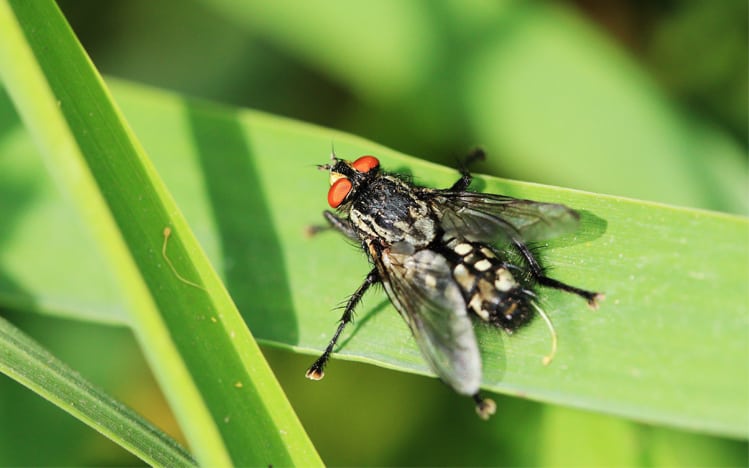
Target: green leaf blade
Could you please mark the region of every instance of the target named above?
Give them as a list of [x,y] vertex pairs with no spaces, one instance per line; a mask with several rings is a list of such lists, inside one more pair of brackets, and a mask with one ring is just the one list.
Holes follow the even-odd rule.
[[[746,355],[746,265],[749,255],[745,241],[749,229],[746,218],[486,177],[477,178],[482,191],[565,204],[584,212],[579,233],[551,241],[542,253],[555,278],[608,294],[599,311],[590,311],[580,299],[552,291],[542,291],[542,303],[555,325],[560,340],[558,358],[547,368],[540,363],[549,348],[549,333],[539,320],[512,337],[479,327],[485,362],[485,388],[708,433],[746,437]],[[319,214],[325,207],[326,180],[313,166],[325,161],[332,140],[339,155],[352,158],[360,154],[377,154],[387,169],[408,170],[423,185],[446,187],[458,177],[456,171],[407,157],[355,137],[259,113],[212,107],[122,83],[112,87],[122,106],[217,267],[226,278],[235,275],[229,285],[246,321],[262,342],[311,354],[321,352],[330,337],[337,317],[332,308],[357,287],[369,268],[365,258],[333,234],[304,239],[304,227],[320,222]],[[366,297],[355,326],[345,336],[336,356],[419,374],[430,374],[402,322],[380,291]],[[251,188],[231,182],[226,193],[204,191],[204,158],[225,157],[227,168],[238,167],[230,160],[249,158],[256,177]],[[198,133],[217,134],[216,124],[202,112],[234,122],[224,136],[239,133],[249,149],[225,151],[224,138],[195,140]],[[254,223],[236,203],[242,199],[266,205],[268,223]],[[248,249],[247,242],[275,238],[280,251],[264,259],[261,242]],[[218,216],[237,219],[231,228],[216,221]],[[260,302],[255,299],[289,294],[281,301]],[[240,272],[231,271],[236,263],[247,262]],[[326,378],[335,378],[335,361]],[[283,284],[267,284],[268,275]]]
[[[748,277],[749,253],[745,240],[749,235],[748,218],[540,185],[478,177],[481,191],[566,204],[583,212],[582,227],[576,234],[551,241],[542,252],[555,278],[608,294],[598,311],[590,311],[581,299],[553,291],[541,290],[542,304],[552,317],[561,341],[556,362],[545,368],[540,360],[549,350],[549,334],[541,320],[512,337],[478,326],[485,359],[485,388],[708,433],[746,437],[747,417],[741,409],[749,405],[749,369],[746,352],[748,307],[744,283]],[[244,315],[259,338],[267,343],[315,354],[323,349],[334,330],[335,306],[357,287],[369,268],[365,258],[333,233],[307,240],[303,234],[306,225],[319,223],[327,181],[313,167],[325,160],[332,140],[340,157],[354,158],[362,154],[377,154],[385,168],[410,172],[418,183],[436,187],[449,186],[457,177],[456,171],[407,157],[357,137],[248,111],[237,116],[251,146],[249,155],[223,153],[218,144],[212,153],[175,156],[164,141],[144,125],[135,128],[147,146],[153,140],[152,155],[171,188],[177,186],[180,174],[169,168],[200,157],[252,158],[269,207],[270,221],[283,249],[282,267],[270,262],[244,272],[243,288],[253,292],[237,294],[241,310],[252,308],[252,298],[243,303],[241,297],[261,294],[253,285],[269,274],[288,278],[275,292],[291,290],[296,330],[278,330],[276,318],[288,313],[277,303],[263,314]],[[345,337],[338,356],[391,368],[431,375],[402,322],[380,291],[366,297],[356,325]],[[135,123],[139,114],[154,113],[178,122],[190,103],[172,107],[164,101],[157,105],[157,93],[147,92],[124,107]],[[269,229],[246,224],[244,234],[222,242],[223,261],[234,258],[234,252],[245,248],[241,244]],[[211,216],[190,218],[199,231],[222,230]],[[195,192],[174,190],[176,198],[185,200]],[[229,199],[214,201],[216,208],[232,206]],[[217,239],[207,235],[204,242],[212,245]],[[335,377],[333,363],[326,379]],[[180,141],[176,133],[168,141]]]
[[[577,234],[549,242],[542,252],[555,278],[608,294],[599,311],[590,311],[580,299],[552,291],[542,291],[542,300],[558,331],[560,348],[556,360],[546,368],[540,363],[549,346],[549,333],[539,320],[512,337],[478,327],[485,359],[485,388],[671,426],[742,438],[747,436],[745,411],[747,390],[746,321],[748,307],[743,284],[748,275],[746,238],[749,230],[747,218],[479,176],[479,188],[483,191],[564,204],[583,211],[583,226]],[[310,354],[319,354],[332,334],[337,314],[331,309],[357,287],[369,268],[364,256],[333,234],[305,239],[304,226],[321,222],[319,214],[325,207],[326,178],[314,169],[314,164],[325,162],[332,140],[340,157],[376,154],[387,169],[411,172],[418,183],[445,188],[457,178],[456,171],[408,157],[356,137],[260,113],[216,107],[208,114],[235,121],[234,130],[222,133],[213,126],[214,137],[195,144],[195,127],[207,128],[205,104],[127,84],[112,84],[116,97],[212,259],[224,276],[236,275],[230,286],[243,315],[257,337],[265,343]],[[366,297],[355,325],[343,338],[338,357],[431,376],[405,326],[380,291]],[[267,222],[256,223],[235,204],[250,189],[233,183],[225,194],[206,192],[201,159],[219,157],[228,159],[226,167],[235,167],[231,159],[250,158],[256,177],[253,191],[260,191],[267,205]],[[248,251],[247,239],[275,238],[281,250],[271,260],[262,257],[261,247]],[[236,133],[237,126],[248,150],[226,150],[224,138]],[[289,298],[258,310],[255,298],[280,294],[290,292]],[[240,217],[228,237],[217,217]],[[284,283],[261,292],[267,274],[281,279]],[[246,261],[241,274],[229,272],[237,261]],[[325,379],[336,378],[334,361]],[[223,206],[228,212],[215,214]]]
[[[552,291],[542,291],[543,306],[551,316],[559,335],[559,355],[548,368],[540,364],[549,347],[549,333],[539,320],[512,337],[479,327],[485,362],[485,385],[488,389],[710,433],[746,437],[746,367],[746,237],[749,229],[746,218],[479,176],[481,191],[566,204],[584,213],[580,232],[548,243],[542,254],[558,279],[608,294],[599,311],[590,311],[580,299]],[[125,84],[113,86],[124,110],[212,258],[224,276],[236,275],[230,286],[247,322],[262,342],[311,354],[319,353],[330,338],[337,316],[330,310],[359,285],[368,268],[365,258],[333,234],[305,240],[304,227],[319,222],[319,214],[325,207],[326,178],[314,170],[314,164],[324,162],[332,140],[339,155],[377,154],[387,169],[409,170],[420,184],[446,187],[458,177],[456,171],[403,156],[356,137],[253,112],[241,112],[218,107],[206,112],[206,105]],[[430,374],[404,325],[380,291],[366,297],[356,325],[344,336],[338,357],[421,374]],[[229,159],[251,158],[256,177],[250,198],[267,204],[268,223],[254,223],[235,205],[249,190],[233,183],[228,193],[195,197],[203,184],[201,159],[219,156]],[[249,151],[225,151],[222,142],[206,139],[196,146],[193,126],[209,134],[205,113],[222,114],[238,126]],[[246,246],[247,239],[275,238],[281,251],[272,261]],[[279,295],[290,292],[287,302],[270,302],[259,312],[255,298]],[[230,236],[214,216],[238,218]],[[264,274],[278,278],[285,283],[268,289]],[[241,272],[230,272],[235,262],[250,262]],[[335,378],[335,361],[326,378]],[[213,215],[224,206],[226,214]]]

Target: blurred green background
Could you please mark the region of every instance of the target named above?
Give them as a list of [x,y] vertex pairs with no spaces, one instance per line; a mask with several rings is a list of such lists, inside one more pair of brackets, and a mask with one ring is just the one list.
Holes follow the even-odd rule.
[[[495,175],[700,208],[748,214],[747,171],[748,34],[746,1],[460,1],[313,1],[297,2],[206,0],[119,1],[67,0],[59,4],[97,67],[105,74],[235,106],[258,109],[347,131],[407,153],[451,165],[476,144],[484,147],[490,155],[476,170]],[[747,442],[687,433],[497,395],[500,414],[488,424],[477,419],[467,403],[437,381],[360,364],[335,361],[336,374],[314,385],[301,376],[311,357],[265,348],[268,359],[326,463],[334,465],[741,465],[747,462]],[[10,319],[81,373],[140,411],[173,435],[179,432],[128,330],[6,312]],[[6,378],[0,376],[0,465],[137,464],[137,460],[72,418]],[[34,448],[40,437],[54,442],[41,451]]]

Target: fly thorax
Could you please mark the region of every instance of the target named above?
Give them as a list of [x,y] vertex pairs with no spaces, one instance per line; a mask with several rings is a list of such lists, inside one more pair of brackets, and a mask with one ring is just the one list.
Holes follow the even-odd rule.
[[530,301],[534,295],[523,287],[512,274],[512,266],[500,259],[496,251],[486,244],[468,241],[464,239],[455,238],[446,240],[446,245],[454,254],[453,278],[460,287],[469,310],[485,321],[496,323],[511,332],[530,318],[531,311]]
[[349,213],[349,219],[354,227],[367,237],[376,237],[385,245],[391,245],[404,242],[418,248],[428,245],[436,236],[437,229],[436,220],[427,203],[419,198],[417,194],[409,186],[399,179],[389,176],[385,176],[370,184],[363,192],[359,194],[353,204]]

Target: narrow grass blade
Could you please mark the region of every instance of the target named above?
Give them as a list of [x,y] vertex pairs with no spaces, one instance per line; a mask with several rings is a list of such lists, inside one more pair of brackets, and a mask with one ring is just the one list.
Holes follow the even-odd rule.
[[118,401],[92,385],[81,376],[61,362],[8,321],[0,317],[0,371],[17,381],[85,423],[128,450],[148,464],[155,466],[185,467],[197,465],[189,453],[175,441]]
[[[110,97],[108,91],[52,1],[4,1],[0,3],[0,39],[6,45],[0,51],[0,75],[57,182],[66,190],[97,244],[91,248],[99,251],[116,278],[118,294],[123,298],[133,328],[199,462],[206,465],[313,465],[321,463],[241,317],[192,235],[190,229]],[[167,247],[163,233],[167,226],[173,231]],[[200,286],[188,284],[182,278],[189,278]]]

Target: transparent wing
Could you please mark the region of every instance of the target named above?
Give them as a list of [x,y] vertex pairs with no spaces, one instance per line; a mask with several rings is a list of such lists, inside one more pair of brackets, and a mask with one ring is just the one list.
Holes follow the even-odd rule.
[[442,226],[448,234],[456,234],[475,241],[492,242],[504,239],[535,241],[550,239],[576,230],[579,223],[579,214],[565,205],[524,200],[501,195],[470,192],[445,191],[437,191],[433,201],[435,210],[442,215]]
[[412,254],[397,254],[386,251],[375,261],[389,297],[409,326],[424,357],[440,378],[460,394],[473,395],[478,392],[481,380],[481,359],[472,323],[467,313],[465,303],[458,287],[452,278],[449,266],[444,257],[430,250],[422,250]]

